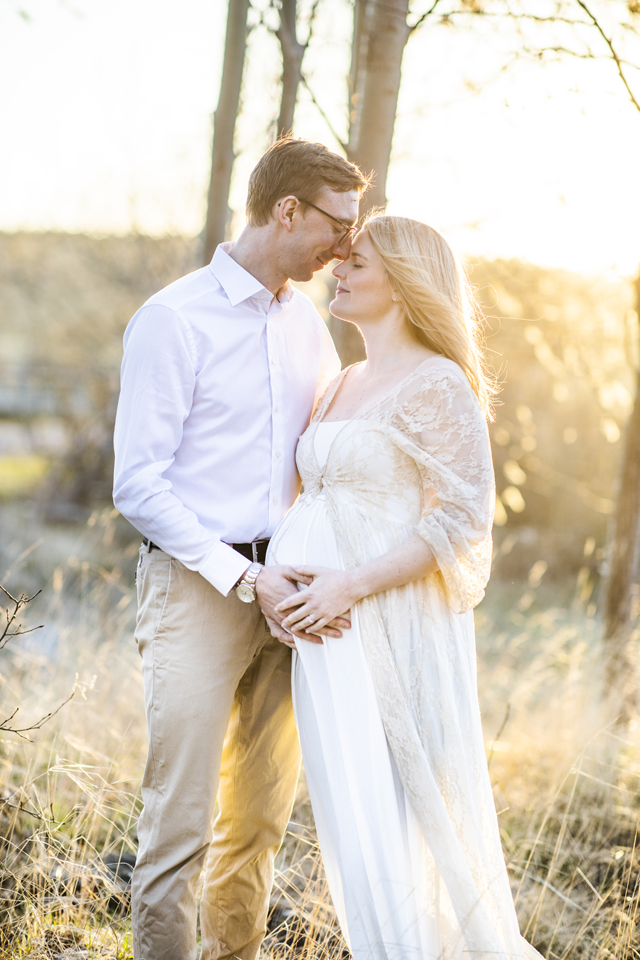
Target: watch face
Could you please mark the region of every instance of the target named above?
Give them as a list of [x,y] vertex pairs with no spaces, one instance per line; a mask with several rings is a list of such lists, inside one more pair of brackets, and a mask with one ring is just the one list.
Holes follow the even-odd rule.
[[255,601],[255,593],[254,588],[246,584],[239,584],[236,589],[236,593],[240,600],[247,603]]

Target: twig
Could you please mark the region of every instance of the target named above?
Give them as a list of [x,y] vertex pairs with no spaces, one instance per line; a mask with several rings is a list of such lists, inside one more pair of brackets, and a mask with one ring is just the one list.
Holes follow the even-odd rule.
[[495,745],[499,740],[508,722],[510,715],[511,704],[508,702],[504,718],[502,723],[493,741],[487,763],[487,767],[490,767],[494,752]]
[[78,688],[77,684],[74,684],[74,688],[68,698],[64,701],[54,710],[43,716],[36,722],[23,728],[16,728],[8,725],[18,713],[19,707],[16,708],[12,714],[0,723],[0,731],[13,733],[30,742],[34,742],[30,738],[24,735],[29,732],[41,729],[42,726],[56,715],[67,704],[74,698]]
[[[572,26],[590,26],[589,21],[551,15],[549,16],[543,16],[526,13],[487,11],[480,9],[468,9],[466,10],[454,10],[442,15],[445,19],[450,19],[454,17],[475,16],[480,16],[484,18],[489,18],[531,21],[541,23],[561,23]],[[428,16],[433,10],[429,10],[425,16]]]
[[440,1],[441,0],[434,0],[432,6],[424,14],[420,16],[418,20],[414,25],[410,27],[410,32],[414,31],[434,12]]
[[613,45],[612,41],[605,33],[599,22],[587,6],[583,0],[574,0],[587,15],[598,32],[608,47],[617,68],[619,76],[624,85],[633,104],[640,113],[640,104],[634,95],[624,74],[621,61]]
[[11,629],[18,615],[19,611],[33,601],[42,591],[40,590],[30,598],[24,595],[18,598],[14,597],[10,592],[0,584],[0,590],[14,605],[13,611],[6,609],[6,625],[0,636],[0,650],[2,650],[13,637],[27,634],[43,627],[42,625],[24,630],[22,624],[18,624],[16,629],[12,631]]
[[36,819],[44,823],[50,823],[63,826],[71,820],[78,807],[74,807],[62,821],[58,821],[53,815],[52,810],[52,817],[48,818],[25,806],[21,802],[17,804],[13,803],[7,799],[0,799],[0,807],[8,807],[14,810],[25,813]]
[[[545,53],[556,53],[580,59],[589,60],[594,60],[598,58],[590,51],[581,53],[563,46],[549,46],[540,49],[524,48],[522,52],[526,53],[538,61],[543,57]],[[640,71],[640,65],[621,59],[620,63],[629,68]]]
[[[608,37],[600,23],[583,0],[574,0],[589,19],[585,20],[550,15],[544,16],[527,13],[503,12],[478,9],[458,10],[450,11],[442,15],[442,22],[447,21],[455,17],[476,16],[525,21],[540,23],[560,23],[572,26],[594,27],[606,44],[610,53],[610,58],[614,61],[619,76],[633,105],[640,113],[640,103],[633,92],[623,70],[623,66],[638,69],[637,65],[628,62],[619,56],[610,37]],[[544,48],[584,59],[598,59],[592,54],[581,54],[566,48],[558,47]],[[423,14],[411,29],[413,31],[432,13],[439,0],[435,0],[430,10]]]
[[346,153],[347,149],[347,144],[339,137],[332,124],[325,112],[318,102],[304,75],[301,75],[301,82],[308,92],[315,106],[327,125],[332,135],[340,146]]
[[308,32],[306,41],[304,45],[304,49],[305,53],[312,39],[314,24],[319,4],[322,0],[314,0],[309,17]]

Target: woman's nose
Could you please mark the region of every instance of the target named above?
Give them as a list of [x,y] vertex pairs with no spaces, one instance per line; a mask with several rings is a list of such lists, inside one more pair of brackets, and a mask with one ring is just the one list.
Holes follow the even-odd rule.
[[344,263],[341,259],[332,271],[332,275],[337,279],[341,279],[345,276]]

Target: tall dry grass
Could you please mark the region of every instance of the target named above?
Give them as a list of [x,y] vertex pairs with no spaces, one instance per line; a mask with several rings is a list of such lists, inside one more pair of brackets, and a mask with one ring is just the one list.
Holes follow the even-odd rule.
[[[140,777],[146,748],[139,665],[132,638],[134,542],[107,510],[95,513],[80,536],[60,528],[14,567],[6,582],[15,589],[21,580],[45,580],[45,592],[29,615],[29,623],[46,622],[47,628],[13,643],[1,653],[1,698],[3,719],[20,703],[23,725],[57,705],[76,684],[75,698],[29,742],[4,733],[0,756],[0,958],[132,958],[126,883],[114,874],[113,860],[135,853]],[[538,568],[524,585],[495,581],[477,614],[480,691],[490,767],[505,852],[523,933],[548,957],[628,960],[640,955],[640,940],[636,934],[640,869],[637,834],[639,812],[640,736],[636,728],[616,729],[610,720],[615,710],[599,701],[600,658],[599,627],[583,582],[546,586]],[[302,782],[290,829],[278,858],[270,928],[263,955],[271,960],[347,957],[330,902],[317,847],[308,797]],[[12,547],[13,561],[29,544],[28,522],[19,517],[4,544]]]

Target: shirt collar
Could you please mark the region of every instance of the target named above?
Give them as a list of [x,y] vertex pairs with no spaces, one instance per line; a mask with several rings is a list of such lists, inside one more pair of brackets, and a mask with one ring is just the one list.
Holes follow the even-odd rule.
[[[264,287],[262,283],[246,270],[229,255],[234,245],[233,241],[220,244],[216,249],[210,264],[210,269],[223,288],[233,308],[246,299],[253,298],[270,301],[274,299],[274,295]],[[291,285],[288,281],[279,292],[279,302],[284,303],[291,299],[293,292]]]

